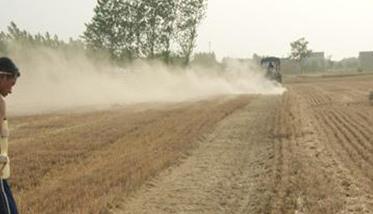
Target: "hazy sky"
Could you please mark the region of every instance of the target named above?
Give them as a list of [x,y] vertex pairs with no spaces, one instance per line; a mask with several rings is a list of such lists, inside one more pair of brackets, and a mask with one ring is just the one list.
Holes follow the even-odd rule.
[[[220,58],[224,56],[243,57],[251,57],[253,53],[264,55],[287,56],[290,51],[289,43],[301,37],[305,37],[310,42],[309,47],[315,51],[324,51],[327,56],[332,55],[333,59],[338,60],[345,57],[357,56],[359,51],[373,50],[373,29],[372,25],[373,15],[373,0],[257,0],[209,0],[207,15],[199,29],[199,35],[197,43],[197,51],[208,51],[210,42],[211,48]],[[76,38],[84,31],[85,25],[91,19],[96,0],[0,0],[0,30],[4,30],[12,19],[20,28],[25,29],[33,33],[48,31],[66,39],[70,37]]]

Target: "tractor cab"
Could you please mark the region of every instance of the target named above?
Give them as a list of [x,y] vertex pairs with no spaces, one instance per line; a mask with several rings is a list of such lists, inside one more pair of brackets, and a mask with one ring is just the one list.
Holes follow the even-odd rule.
[[280,59],[276,57],[266,57],[261,60],[261,66],[266,72],[265,76],[269,79],[272,80],[274,80],[280,83],[282,82],[282,77],[280,71]]

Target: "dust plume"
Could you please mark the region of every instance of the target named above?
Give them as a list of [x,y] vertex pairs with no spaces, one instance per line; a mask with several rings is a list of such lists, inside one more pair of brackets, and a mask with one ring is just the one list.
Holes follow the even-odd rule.
[[13,94],[8,97],[8,114],[23,114],[44,113],[76,108],[95,107],[105,107],[143,102],[174,102],[195,99],[202,99],[210,96],[230,94],[282,94],[285,89],[280,85],[264,78],[263,72],[258,70],[255,66],[237,61],[233,61],[227,64],[224,71],[195,67],[184,68],[165,66],[161,63],[153,62],[135,62],[123,69],[106,62],[91,61],[84,53],[72,53],[68,56],[48,48],[36,48],[35,50],[29,51],[27,55],[22,55],[19,51],[10,55],[20,67],[21,77],[13,90]]

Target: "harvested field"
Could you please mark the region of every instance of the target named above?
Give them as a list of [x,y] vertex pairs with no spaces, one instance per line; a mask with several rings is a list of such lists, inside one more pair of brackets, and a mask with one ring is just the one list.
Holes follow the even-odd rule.
[[201,101],[161,105],[163,104],[142,105],[108,111],[82,113],[43,115],[11,118],[12,141],[11,150],[13,175],[12,182],[17,201],[22,213],[96,213],[117,195],[124,192],[128,193],[136,189],[146,180],[166,168],[176,163],[178,159],[187,155],[195,146],[197,141],[206,133],[212,129],[216,123],[239,108],[246,105],[252,98],[245,96],[233,98],[224,97]]
[[369,90],[373,90],[373,75],[360,76],[294,77],[286,81],[287,92],[280,96],[271,95],[223,96],[204,100],[178,103],[142,104],[86,113],[68,113],[15,117],[10,118],[11,135],[12,187],[22,213],[179,213],[373,213],[373,108],[368,99]]

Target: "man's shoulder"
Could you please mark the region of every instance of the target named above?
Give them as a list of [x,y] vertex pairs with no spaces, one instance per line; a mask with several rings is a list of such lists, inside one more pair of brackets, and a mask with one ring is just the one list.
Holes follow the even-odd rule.
[[0,112],[6,111],[5,110],[5,101],[4,97],[0,96]]
[[5,105],[5,101],[4,97],[0,95],[0,105]]

